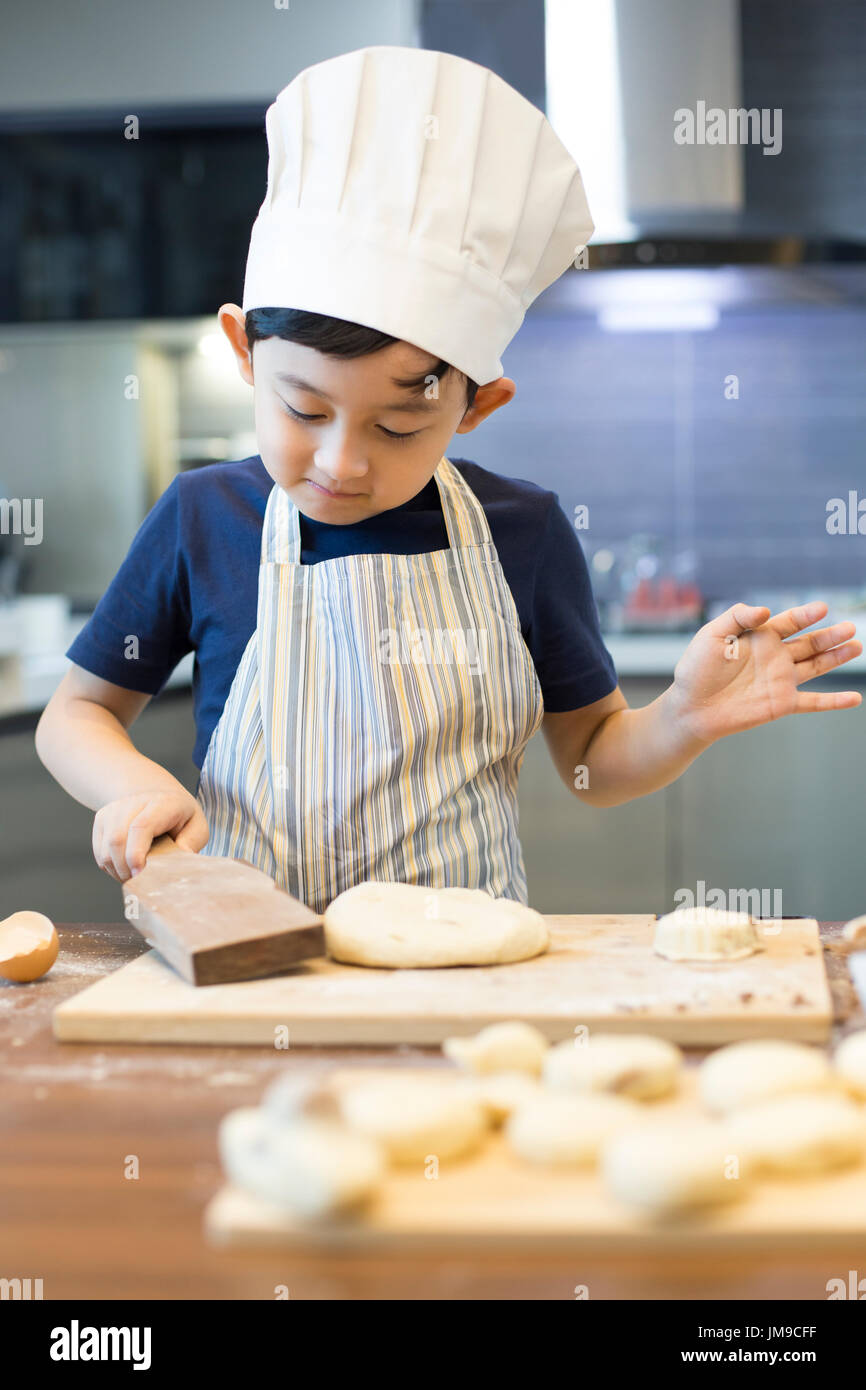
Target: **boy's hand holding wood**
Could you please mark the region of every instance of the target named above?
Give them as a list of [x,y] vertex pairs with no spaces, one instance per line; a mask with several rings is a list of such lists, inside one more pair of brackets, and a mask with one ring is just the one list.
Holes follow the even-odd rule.
[[169,833],[179,849],[197,852],[207,843],[209,836],[208,826],[200,805],[188,791],[181,790],[144,792],[111,801],[98,810],[94,818],[92,840],[94,856],[99,867],[122,884],[143,868],[152,843],[160,834]]

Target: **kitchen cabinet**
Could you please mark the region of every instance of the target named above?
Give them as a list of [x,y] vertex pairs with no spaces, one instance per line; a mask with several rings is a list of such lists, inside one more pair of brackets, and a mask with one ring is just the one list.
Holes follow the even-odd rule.
[[[521,829],[532,905],[544,912],[627,912],[672,910],[680,888],[697,894],[699,883],[725,890],[765,890],[768,903],[779,892],[784,913],[842,921],[866,911],[866,873],[863,868],[862,823],[866,704],[858,710],[790,717],[723,741],[708,750],[670,787],[617,808],[599,809],[579,805],[555,777],[541,734],[528,747],[521,779]],[[631,706],[644,706],[660,694],[669,681],[626,679],[620,683]],[[862,676],[824,679],[821,688],[866,689]]]
[[[662,912],[666,896],[666,867],[669,856],[668,840],[672,829],[665,790],[618,807],[600,809],[581,804],[558,778],[541,732],[528,746],[520,778],[520,831],[526,865],[531,906],[544,913]],[[636,705],[649,703],[663,688],[661,681],[622,682],[628,701]]]

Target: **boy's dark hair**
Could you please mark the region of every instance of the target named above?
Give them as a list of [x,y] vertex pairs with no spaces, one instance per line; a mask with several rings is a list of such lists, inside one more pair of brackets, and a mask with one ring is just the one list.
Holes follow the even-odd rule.
[[[400,340],[384,332],[335,317],[291,308],[262,307],[248,310],[245,316],[245,329],[250,352],[255,342],[273,336],[313,348],[327,355],[345,358],[352,358],[373,353]],[[441,380],[447,372],[457,369],[440,359],[433,367],[415,377],[399,379],[398,385],[418,394],[425,390],[429,376],[433,375]],[[477,383],[465,376],[467,391],[467,410],[472,406],[478,387]]]

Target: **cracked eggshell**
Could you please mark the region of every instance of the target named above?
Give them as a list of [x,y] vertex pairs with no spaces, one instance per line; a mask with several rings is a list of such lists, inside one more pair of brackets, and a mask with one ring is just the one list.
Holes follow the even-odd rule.
[[50,970],[57,958],[59,947],[57,932],[51,920],[42,914],[32,911],[18,911],[0,922],[0,977],[13,982],[31,982],[40,978]]

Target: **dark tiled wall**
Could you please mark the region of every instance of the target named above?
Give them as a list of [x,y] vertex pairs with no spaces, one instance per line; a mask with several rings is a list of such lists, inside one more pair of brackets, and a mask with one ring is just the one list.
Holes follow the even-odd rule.
[[[855,491],[866,500],[866,269],[847,271],[846,293],[824,296],[830,302],[741,304],[722,311],[717,327],[706,331],[606,332],[592,314],[565,309],[530,314],[502,361],[517,384],[516,398],[471,435],[459,437],[460,453],[497,471],[534,480],[557,491],[567,514],[580,502],[589,506],[590,527],[580,535],[587,551],[647,531],[695,553],[698,581],[707,598],[721,598],[754,587],[866,586],[866,535],[832,536],[826,530],[828,499]],[[725,377],[739,378],[739,400],[725,399]]]

